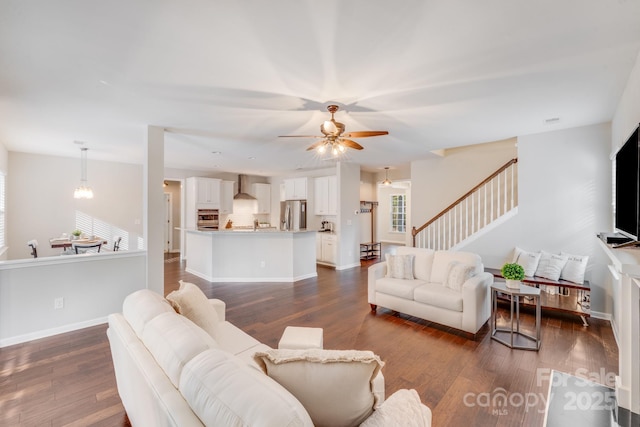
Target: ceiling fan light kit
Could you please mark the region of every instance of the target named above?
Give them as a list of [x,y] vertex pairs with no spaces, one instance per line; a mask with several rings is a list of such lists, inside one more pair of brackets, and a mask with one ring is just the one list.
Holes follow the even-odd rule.
[[347,148],[358,150],[364,149],[359,143],[347,138],[358,138],[385,135],[388,135],[388,131],[355,131],[343,135],[346,126],[342,123],[335,121],[334,114],[339,110],[339,106],[332,104],[327,106],[327,110],[331,113],[331,119],[323,122],[320,126],[320,130],[323,136],[307,135],[287,135],[281,137],[322,138],[322,139],[308,147],[306,151],[315,150],[320,154],[325,154],[328,150],[334,156],[338,156],[345,152]]

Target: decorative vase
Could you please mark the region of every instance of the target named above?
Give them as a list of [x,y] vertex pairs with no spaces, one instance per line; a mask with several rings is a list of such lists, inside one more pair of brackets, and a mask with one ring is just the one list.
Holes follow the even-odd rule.
[[506,279],[506,287],[509,288],[515,289],[519,289],[521,284],[521,281],[517,280]]

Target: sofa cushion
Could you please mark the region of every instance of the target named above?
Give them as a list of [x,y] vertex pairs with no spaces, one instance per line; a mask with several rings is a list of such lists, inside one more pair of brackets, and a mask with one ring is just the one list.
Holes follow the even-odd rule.
[[181,280],[179,289],[168,294],[166,298],[171,304],[177,312],[186,317],[202,328],[214,338],[216,338],[217,331],[220,321],[214,307],[210,304],[208,299],[199,287],[193,283],[185,282]]
[[123,303],[123,315],[134,331],[140,339],[145,326],[150,320],[163,313],[171,312],[175,313],[175,311],[167,301],[159,294],[148,289],[142,289],[132,293],[126,297]]
[[462,293],[459,291],[453,290],[438,283],[427,283],[415,288],[414,293],[414,300],[417,302],[426,304],[458,312],[463,312],[463,304]]
[[387,265],[387,272],[386,277],[411,280],[414,279],[413,271],[414,255],[406,254],[408,255],[397,255],[385,254],[385,257]]
[[575,255],[564,252],[561,252],[561,256],[562,255],[567,257],[567,262],[563,268],[561,272],[560,279],[569,281],[575,283],[579,284],[583,284],[587,265],[589,256],[583,255]]
[[183,366],[199,353],[212,348],[218,348],[216,342],[202,329],[186,318],[174,312],[160,314],[150,321],[149,321],[144,329],[141,339],[143,343],[169,378],[177,388]]
[[[285,426],[289,427],[304,426],[313,427],[312,419],[302,405],[289,391],[257,369],[251,368],[232,355],[221,350],[212,349],[202,352],[184,366],[178,389],[205,426]],[[325,409],[331,412],[331,407]]]
[[396,255],[414,255],[414,278],[427,282],[430,280],[433,261],[435,251],[431,249],[411,247],[401,246],[396,249]]
[[525,276],[530,277],[534,276],[540,260],[541,254],[540,252],[534,252],[526,251],[518,247],[515,247],[512,262],[520,265],[524,268],[525,272]]
[[471,265],[464,264],[456,261],[449,262],[449,264],[443,285],[446,287],[456,291],[461,291],[463,285],[465,281],[474,275],[474,271],[475,267]]
[[391,426],[414,427],[431,427],[430,410],[426,411],[416,390],[412,389],[400,389],[394,393],[366,420],[359,426],[364,427],[384,427]]
[[434,257],[430,280],[427,282],[444,284],[444,283],[448,268],[450,262],[455,261],[468,265],[474,266],[474,273],[478,274],[484,271],[481,259],[479,255],[474,253],[469,252],[453,251],[440,250],[435,252]]
[[557,281],[560,277],[563,268],[568,261],[568,257],[564,255],[550,253],[542,250],[539,262],[535,272],[535,276],[543,277],[552,280]]
[[377,280],[375,286],[376,291],[406,299],[413,300],[414,296],[414,289],[424,284],[425,282],[421,280],[409,280],[390,278],[383,277]]
[[346,427],[359,425],[372,413],[375,403],[375,397],[372,391],[372,382],[383,365],[379,357],[370,351],[309,349],[303,350],[280,349],[259,353],[254,356],[257,362],[269,376],[289,390],[305,407],[316,427]]

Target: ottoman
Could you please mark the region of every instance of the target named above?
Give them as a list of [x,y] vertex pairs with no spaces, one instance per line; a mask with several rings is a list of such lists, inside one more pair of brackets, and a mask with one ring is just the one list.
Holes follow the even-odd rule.
[[284,331],[278,345],[278,349],[323,349],[323,329],[321,328],[300,327],[292,326],[287,326]]

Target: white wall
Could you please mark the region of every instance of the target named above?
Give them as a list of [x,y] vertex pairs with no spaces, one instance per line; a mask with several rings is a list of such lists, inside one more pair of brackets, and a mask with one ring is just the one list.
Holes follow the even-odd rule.
[[518,137],[519,208],[515,217],[463,248],[480,254],[486,266],[498,268],[509,258],[515,245],[527,250],[557,252],[564,251],[570,253],[590,256],[586,275],[591,283],[591,307],[594,314],[611,312],[612,303],[611,290],[605,279],[607,259],[605,255],[597,245],[596,234],[611,229],[611,164],[608,157],[611,131],[609,123]]
[[[8,152],[2,143],[0,141],[0,174],[8,174]],[[7,247],[0,247],[0,261],[8,259],[8,251]],[[6,239],[6,233],[5,236]]]
[[[60,256],[0,262],[0,347],[11,345],[106,322],[106,318],[110,313],[121,312],[124,299],[128,294],[146,287],[145,270],[145,251],[127,251],[125,252],[70,256]],[[63,297],[63,308],[54,309],[54,299]]]
[[[104,225],[113,227],[119,233],[123,234],[124,248],[134,249],[141,248],[142,225],[143,221],[142,202],[142,167],[138,165],[90,160],[90,150],[87,165],[87,179],[94,192],[94,198],[90,200],[78,200],[73,198],[73,192],[80,182],[80,158],[70,158],[14,152],[9,152],[8,160],[10,172],[7,178],[7,212],[9,259],[18,259],[30,257],[30,253],[26,244],[28,240],[37,239],[39,243],[38,252],[40,256],[48,256],[60,254],[60,249],[51,249],[47,241],[64,233],[69,233],[76,228],[76,218],[86,218],[93,221],[95,227]],[[99,234],[97,230],[92,234]]]
[[338,162],[338,168],[337,179],[339,184],[338,195],[339,204],[338,205],[339,213],[337,219],[337,230],[339,242],[338,259],[336,269],[345,269],[360,266],[360,258],[359,245],[361,241],[360,236],[360,223],[359,219],[360,203],[359,197],[360,193],[360,168],[358,164],[343,162]]
[[636,60],[634,67],[631,72],[626,86],[613,118],[612,121],[612,153],[622,146],[640,122],[640,53]]

